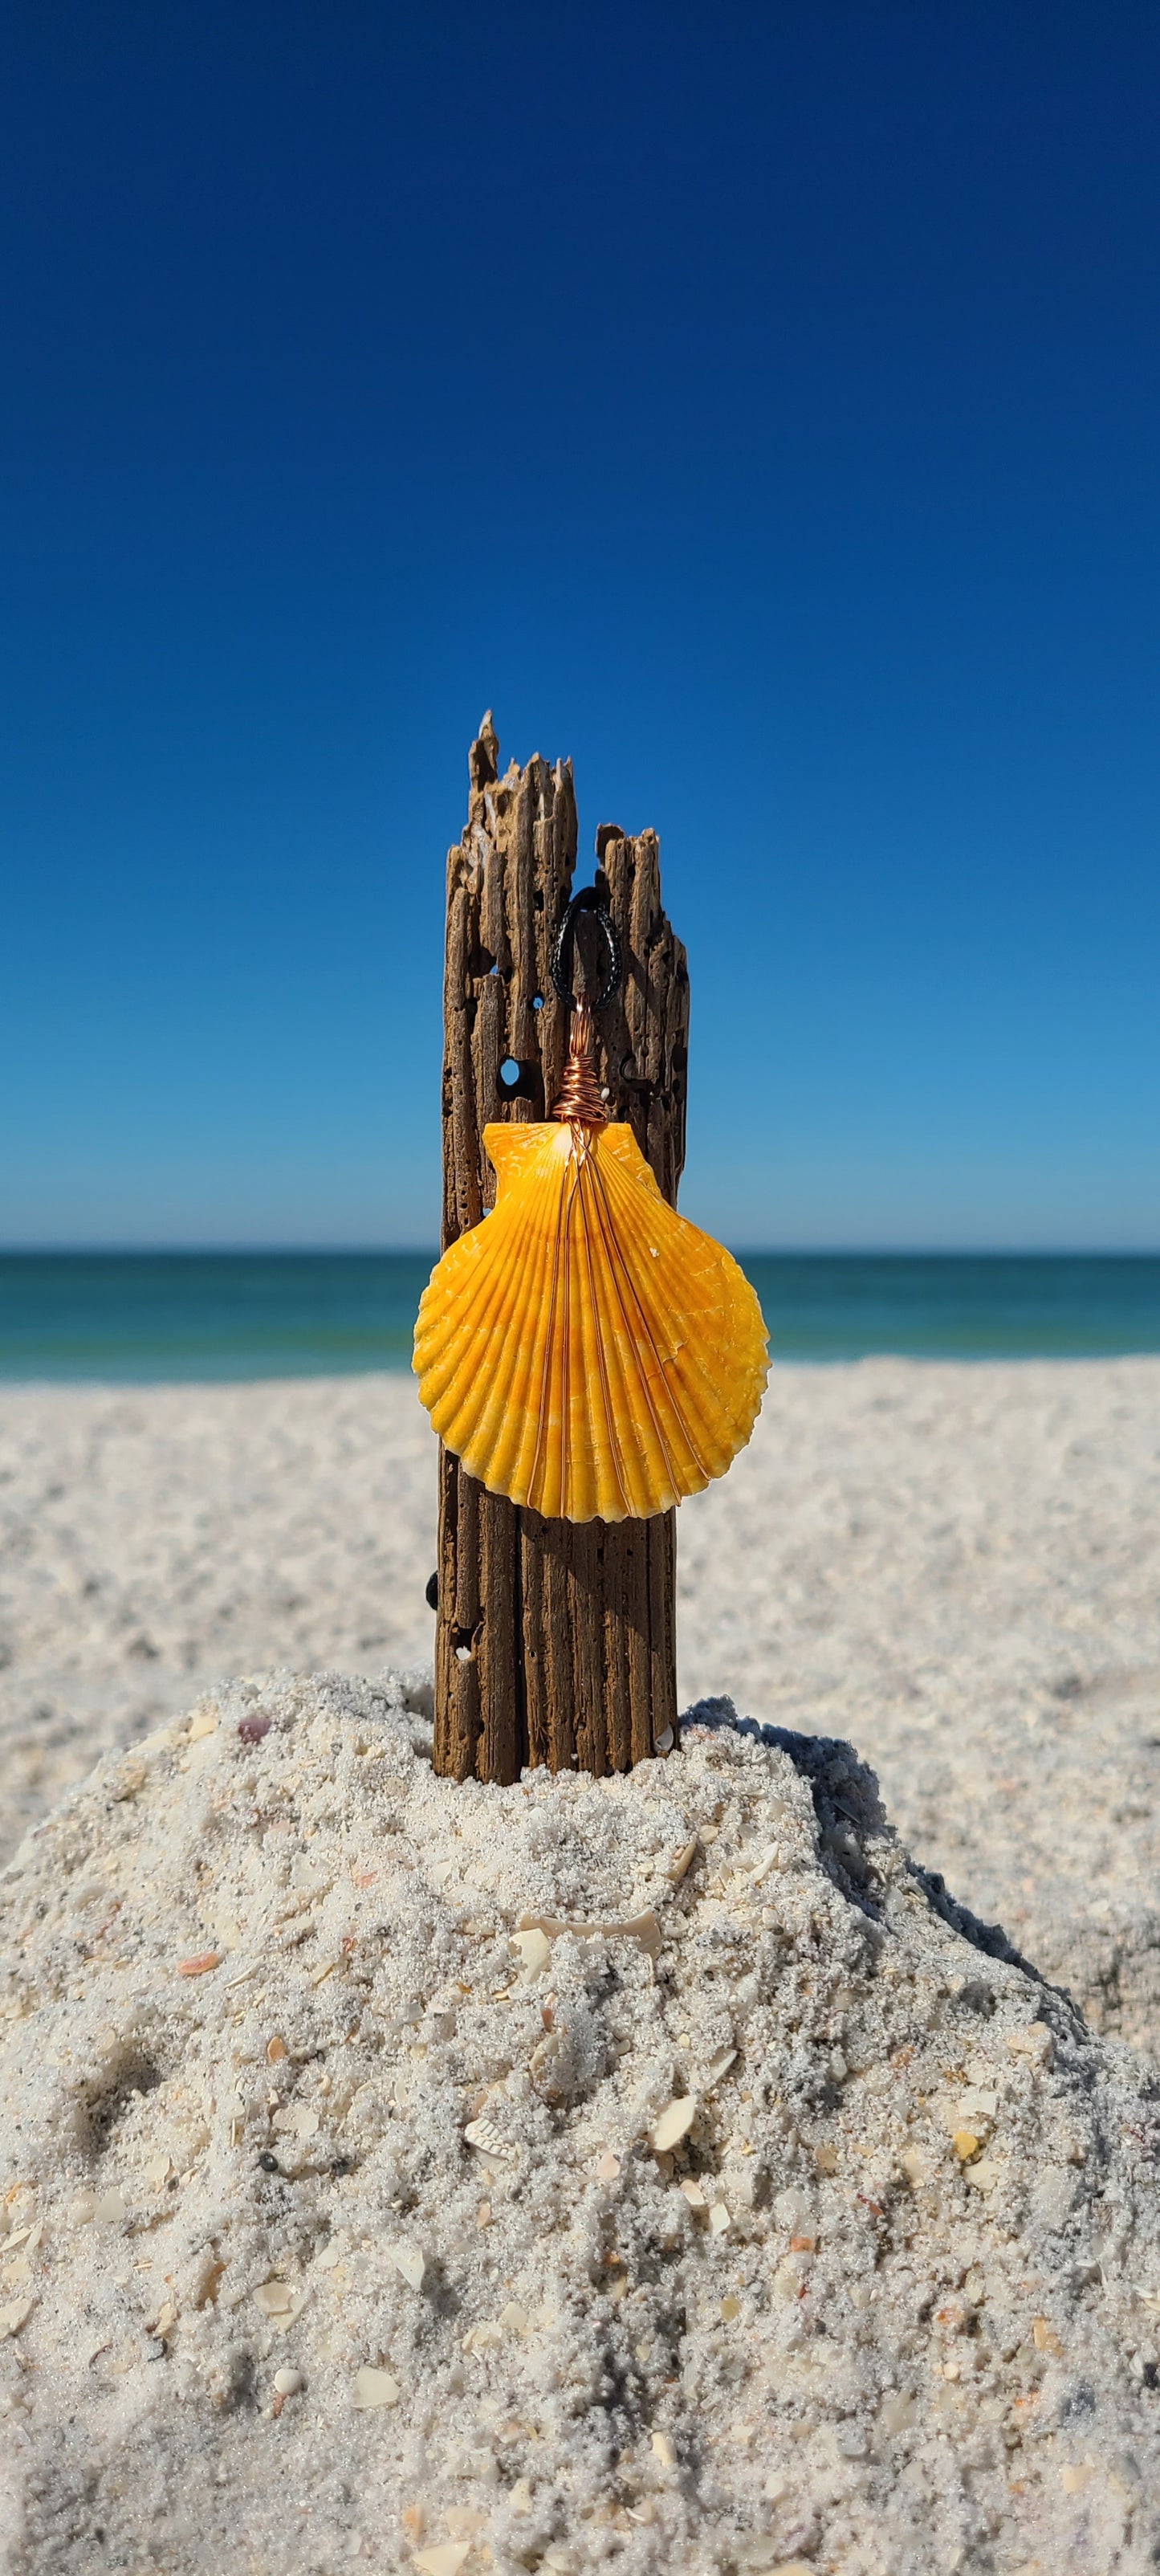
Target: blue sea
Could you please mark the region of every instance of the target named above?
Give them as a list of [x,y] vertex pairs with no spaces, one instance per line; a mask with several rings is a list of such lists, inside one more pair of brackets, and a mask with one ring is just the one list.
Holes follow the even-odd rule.
[[[433,1254],[305,1253],[0,1254],[0,1379],[123,1382],[216,1381],[408,1368],[416,1307]],[[776,1359],[822,1363],[885,1352],[927,1358],[1080,1357],[1160,1351],[1160,1256],[775,1255],[738,1255],[761,1299]]]

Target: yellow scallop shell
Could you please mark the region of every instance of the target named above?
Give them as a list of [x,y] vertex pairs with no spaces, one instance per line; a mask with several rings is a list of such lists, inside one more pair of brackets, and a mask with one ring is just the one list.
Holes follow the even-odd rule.
[[486,1127],[483,1140],[499,1177],[495,1211],[449,1247],[420,1300],[413,1361],[421,1399],[443,1441],[486,1488],[552,1518],[614,1521],[657,1514],[723,1473],[750,1436],[767,1374],[767,1338],[757,1296],[730,1254],[667,1206],[627,1124],[611,1124],[591,1135],[555,1122]]

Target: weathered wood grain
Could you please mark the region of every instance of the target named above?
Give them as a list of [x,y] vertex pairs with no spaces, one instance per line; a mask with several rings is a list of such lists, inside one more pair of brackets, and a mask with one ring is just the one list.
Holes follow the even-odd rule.
[[[645,1759],[675,1718],[675,1513],[620,1524],[551,1522],[487,1493],[440,1450],[435,1769],[449,1776],[512,1782],[526,1763],[587,1769],[599,1776]],[[499,747],[489,714],[470,753],[468,825],[448,857],[443,1080],[443,1247],[477,1222],[494,1199],[495,1177],[482,1145],[482,1128],[495,1117],[523,1124],[549,1116],[563,1077],[570,1016],[551,985],[550,954],[574,884],[578,825],[570,764],[534,759],[499,776]],[[658,839],[602,825],[596,837],[597,877],[623,944],[624,985],[598,1021],[596,1063],[612,1116],[628,1119],[666,1197],[674,1204],[684,1156],[689,996],[685,953],[661,910]],[[587,925],[582,920],[577,945],[583,965]]]

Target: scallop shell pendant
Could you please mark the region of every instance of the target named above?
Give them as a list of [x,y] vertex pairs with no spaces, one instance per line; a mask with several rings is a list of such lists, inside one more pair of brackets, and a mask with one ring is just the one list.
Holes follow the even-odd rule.
[[757,1295],[729,1253],[668,1207],[628,1125],[608,1124],[582,1053],[581,1027],[556,1120],[529,1125],[488,1125],[483,1140],[499,1180],[495,1210],[444,1253],[420,1302],[413,1362],[422,1402],[443,1442],[487,1489],[553,1519],[615,1521],[658,1514],[723,1473],[751,1434],[767,1373],[767,1339]]

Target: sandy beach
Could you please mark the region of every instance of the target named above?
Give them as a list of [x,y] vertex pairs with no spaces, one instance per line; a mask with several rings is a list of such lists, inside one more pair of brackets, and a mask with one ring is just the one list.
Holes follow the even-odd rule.
[[[1154,1896],[1160,1847],[1160,1360],[951,1364],[876,1359],[855,1365],[775,1370],[754,1439],[727,1479],[683,1507],[679,1524],[682,1699],[729,1693],[744,1714],[847,1738],[879,1773],[888,1809],[916,1856],[1041,1967],[1073,1988],[1095,2028],[1160,2043],[1160,1916]],[[89,1769],[100,1751],[132,1741],[224,1676],[281,1667],[365,1675],[428,1663],[433,1623],[423,1593],[433,1562],[433,1441],[408,1378],[383,1375],[248,1385],[93,1389],[9,1387],[0,1398],[0,1726],[3,1850]]]
[[1160,1933],[1155,1905],[1160,1361],[950,1366],[886,1361],[775,1372],[755,1439],[727,1480],[681,1511],[682,1750],[610,1783],[539,1773],[503,1792],[431,1776],[428,1678],[434,1445],[407,1379],[384,1377],[178,1389],[13,1389],[2,1405],[5,1866],[0,1882],[0,2562],[15,2576],[163,2567],[169,2576],[331,2576],[355,2562],[426,2576],[750,2576],[1143,2576],[1160,2549],[1160,2252],[1155,2189]]

